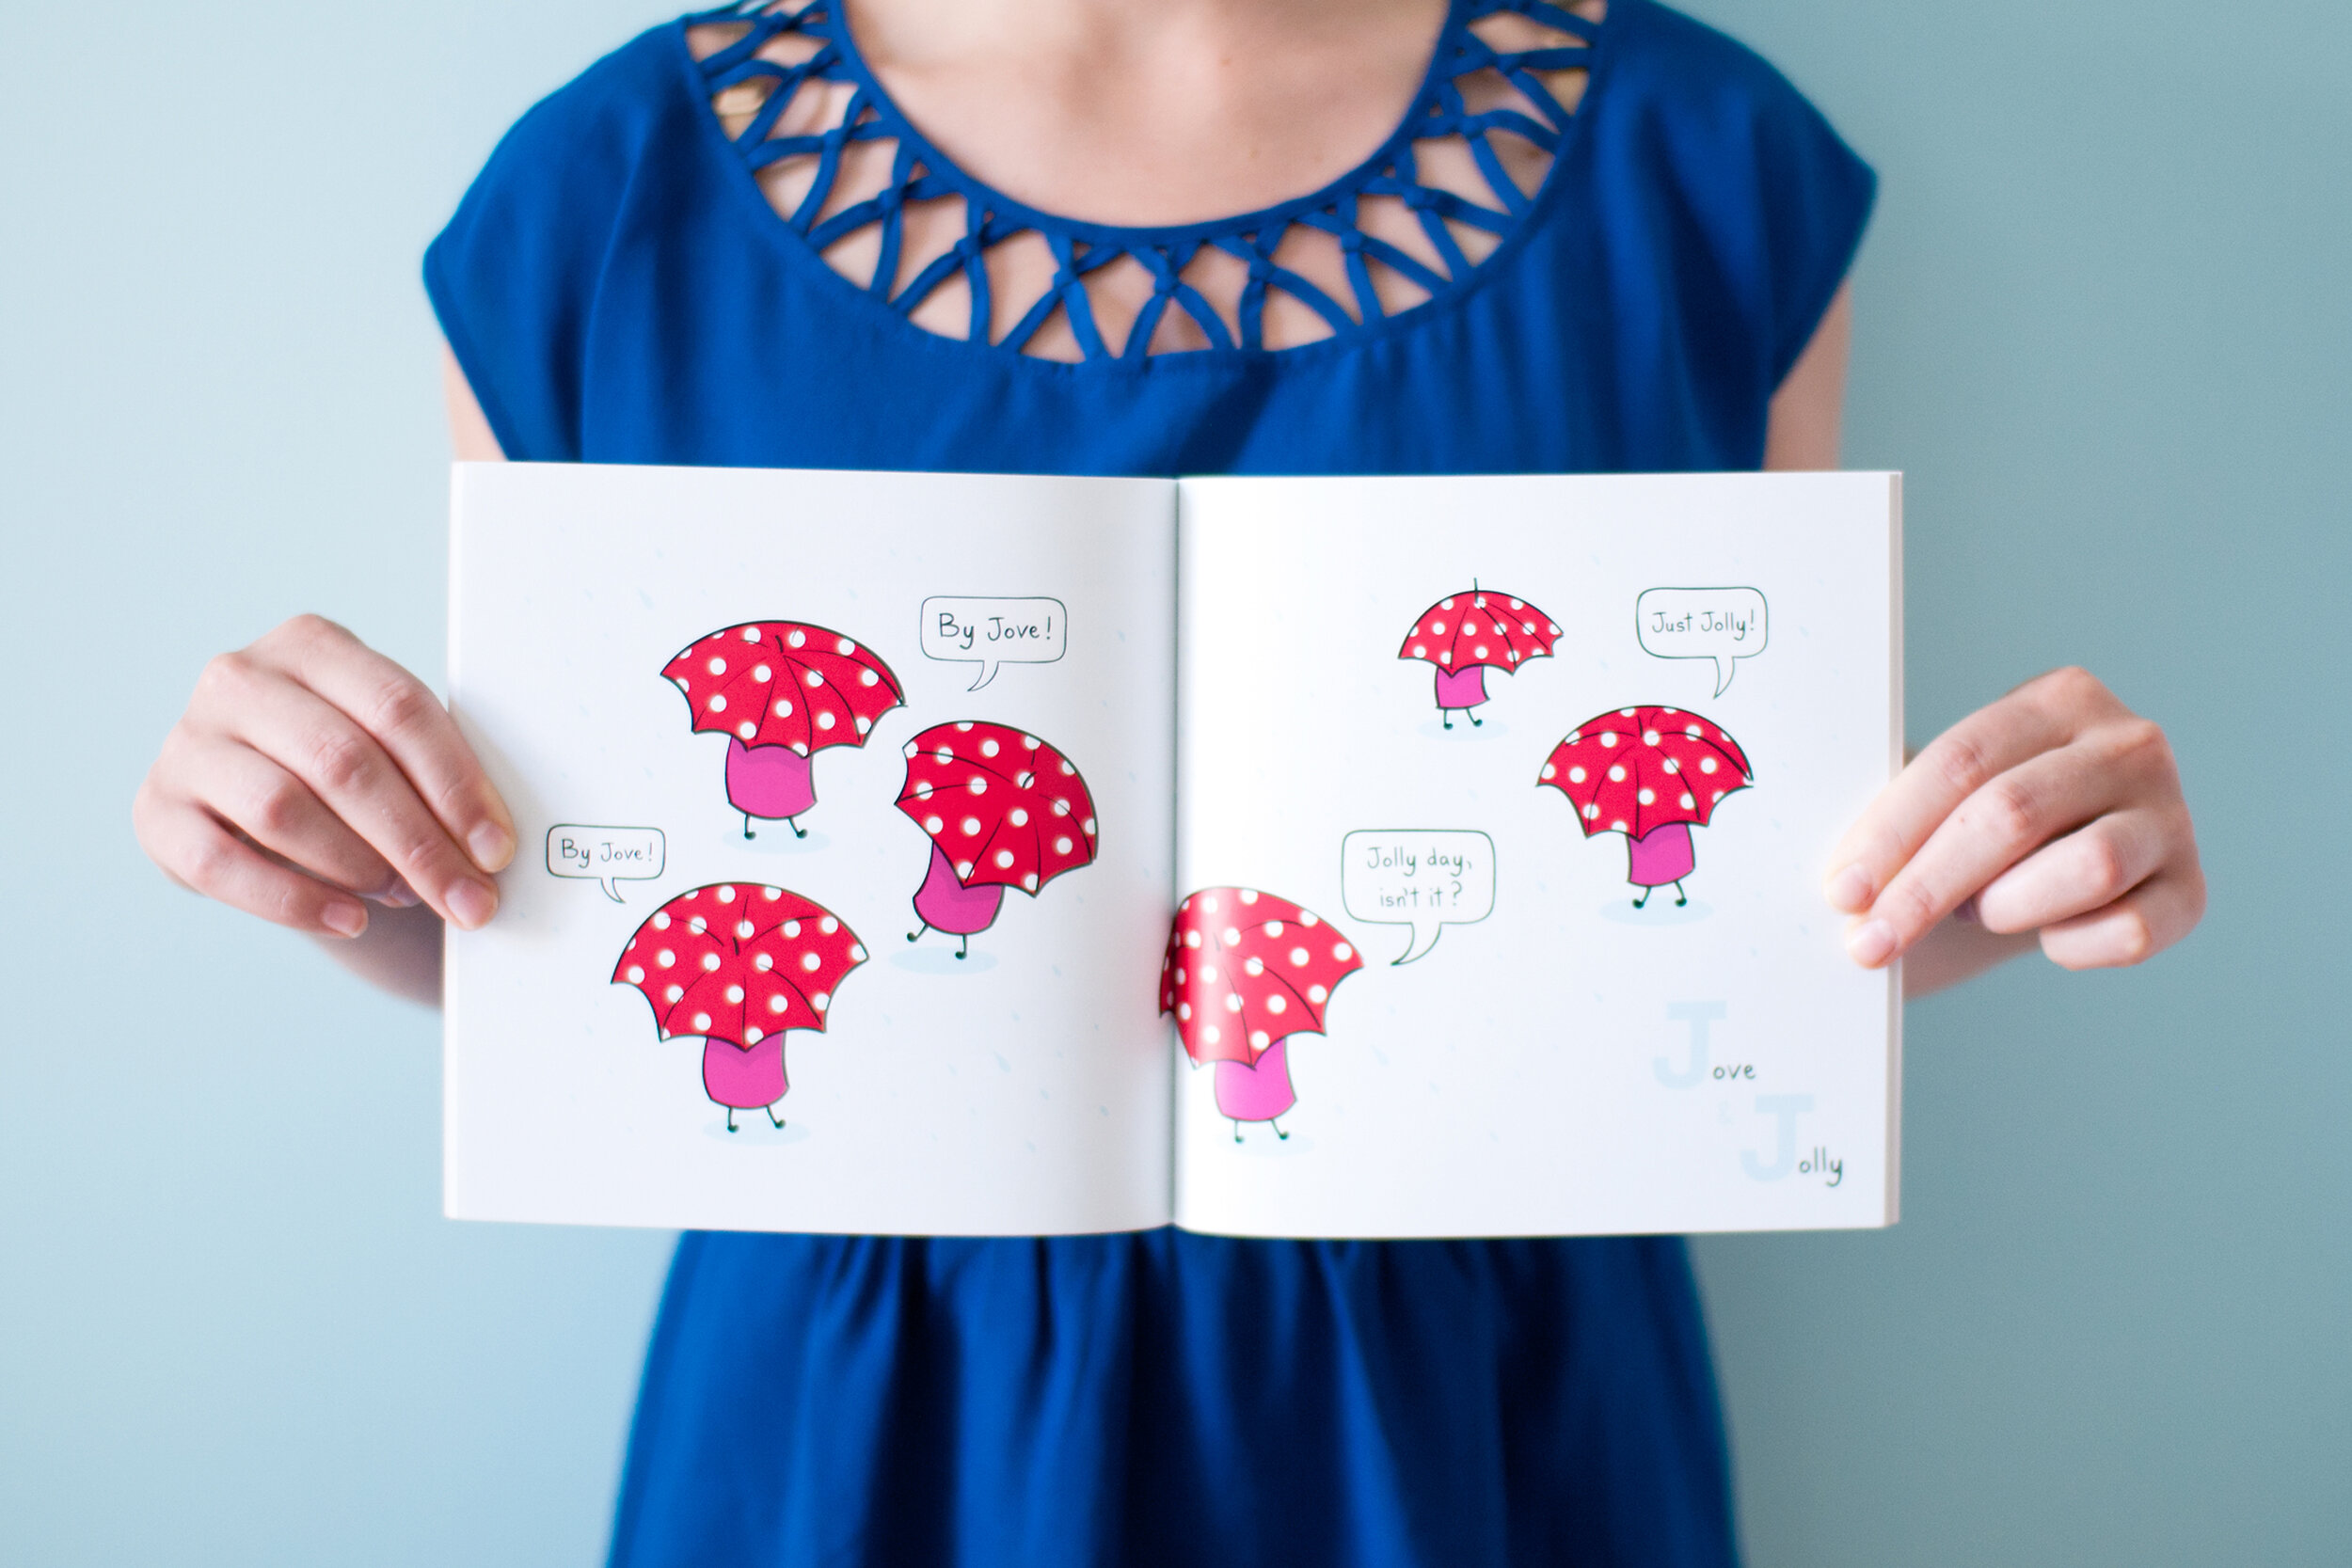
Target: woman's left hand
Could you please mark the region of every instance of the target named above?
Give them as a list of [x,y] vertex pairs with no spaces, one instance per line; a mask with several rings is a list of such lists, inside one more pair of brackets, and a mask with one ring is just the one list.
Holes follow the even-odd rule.
[[2187,934],[2203,913],[2207,891],[2171,749],[2160,726],[2132,712],[2089,672],[2070,667],[2041,675],[1960,722],[1930,744],[1850,829],[1834,858],[1825,894],[1833,906],[1857,917],[1846,939],[1854,960],[1873,969],[1899,958],[1956,911],[1995,934],[2036,932],[2046,957],[2069,970],[2137,964]]

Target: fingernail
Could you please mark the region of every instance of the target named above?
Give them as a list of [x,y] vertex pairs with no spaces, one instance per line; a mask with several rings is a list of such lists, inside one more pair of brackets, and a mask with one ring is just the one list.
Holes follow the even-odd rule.
[[1850,864],[1835,875],[1825,888],[1825,895],[1834,908],[1850,912],[1858,912],[1868,905],[1875,892],[1868,875],[1860,864]]
[[474,860],[483,869],[493,871],[502,868],[513,850],[514,842],[511,834],[495,823],[483,822],[471,831],[467,841]]
[[1892,926],[1882,920],[1873,920],[1866,923],[1848,934],[1847,942],[1850,955],[1857,962],[1867,967],[1875,967],[1884,962],[1893,953],[1897,944],[1897,937]]
[[478,882],[462,880],[453,886],[447,895],[450,911],[461,928],[469,930],[477,929],[488,922],[497,909],[497,896],[494,890]]
[[368,919],[365,910],[358,904],[338,900],[330,902],[321,909],[320,922],[341,937],[357,938],[366,929]]
[[386,886],[375,893],[366,895],[373,901],[389,908],[397,909],[413,908],[422,900],[401,877],[394,875]]

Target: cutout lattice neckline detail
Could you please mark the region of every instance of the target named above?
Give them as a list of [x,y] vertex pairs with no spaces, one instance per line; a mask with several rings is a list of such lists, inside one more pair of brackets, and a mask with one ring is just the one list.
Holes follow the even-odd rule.
[[966,174],[929,144],[871,77],[840,17],[839,0],[749,1],[686,19],[691,38],[717,42],[697,63],[721,126],[777,212],[834,270],[921,329],[1033,356],[1084,361],[1203,350],[1274,351],[1365,332],[1459,288],[1531,213],[1581,103],[1600,25],[1549,0],[1454,0],[1429,70],[1405,119],[1375,155],[1320,191],[1252,214],[1165,228],[1123,228],[1059,218],[1011,200]]

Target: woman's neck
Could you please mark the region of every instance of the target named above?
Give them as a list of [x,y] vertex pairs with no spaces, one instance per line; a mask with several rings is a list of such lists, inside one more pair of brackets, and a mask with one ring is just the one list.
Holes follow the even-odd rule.
[[1446,0],[833,0],[843,7],[859,48],[892,98],[943,151],[978,179],[1032,206],[1105,223],[1154,225],[1197,221],[1281,201],[1337,178],[1372,152],[1403,118],[1424,74],[1447,11]]

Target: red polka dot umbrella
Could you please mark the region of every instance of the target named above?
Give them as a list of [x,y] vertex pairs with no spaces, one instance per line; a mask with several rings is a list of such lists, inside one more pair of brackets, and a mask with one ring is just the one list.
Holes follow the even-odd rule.
[[1558,788],[1574,805],[1584,837],[1609,832],[1627,835],[1629,859],[1629,881],[1645,889],[1635,907],[1645,905],[1650,889],[1672,883],[1679,904],[1686,902],[1679,883],[1695,866],[1689,827],[1708,825],[1715,806],[1728,795],[1753,784],[1753,770],[1743,751],[1719,725],[1698,714],[1668,706],[1643,705],[1603,713],[1581,725],[1555,747],[1541,768],[1537,785]]
[[1435,603],[1418,618],[1400,648],[1399,658],[1424,660],[1436,666],[1436,702],[1449,729],[1452,712],[1475,708],[1488,700],[1485,688],[1485,670],[1491,668],[1512,673],[1529,659],[1550,657],[1562,629],[1549,615],[1520,598],[1473,587]]
[[730,1132],[735,1109],[765,1108],[779,1127],[773,1108],[787,1091],[781,1047],[787,1029],[825,1030],[834,992],[843,979],[868,957],[853,930],[823,907],[795,892],[754,883],[717,883],[695,888],[666,902],[638,928],[616,964],[611,981],[638,987],[651,1005],[662,1037],[693,1037],[705,1039],[705,1090],[714,1101],[729,1108]]
[[923,927],[964,938],[957,957],[968,952],[968,936],[993,925],[1006,887],[1034,895],[1056,877],[1091,863],[1098,849],[1095,808],[1082,774],[1057,749],[1022,731],[992,722],[970,721],[934,725],[908,742],[906,781],[896,804],[931,839],[930,867],[914,903]]
[[816,803],[810,757],[827,746],[863,746],[876,721],[904,701],[900,684],[887,664],[869,649],[831,629],[796,622],[758,622],[731,626],[703,637],[675,657],[662,671],[686,695],[694,732],[718,731],[729,736],[725,778],[730,803],[745,815],[745,837],[753,837],[752,819],[785,819],[804,837],[796,818]]
[[1216,1097],[1221,1113],[1234,1121],[1237,1142],[1242,1122],[1273,1121],[1296,1102],[1287,1068],[1287,1038],[1294,1034],[1323,1034],[1330,994],[1346,976],[1363,968],[1363,960],[1344,934],[1289,900],[1249,889],[1222,887],[1199,890],[1180,905],[1163,963],[1159,1011],[1174,1017],[1182,1044],[1194,1064],[1216,1063]]

